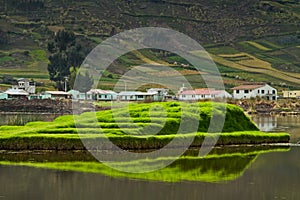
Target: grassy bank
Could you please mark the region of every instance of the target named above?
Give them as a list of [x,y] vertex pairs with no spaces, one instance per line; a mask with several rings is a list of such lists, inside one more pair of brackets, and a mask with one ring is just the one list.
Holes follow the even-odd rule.
[[[143,150],[150,149],[158,149],[163,147],[172,141],[176,142],[173,147],[183,147],[186,141],[188,141],[195,138],[190,147],[201,147],[205,137],[209,138],[213,140],[218,136],[220,136],[216,144],[217,146],[226,145],[239,145],[254,144],[289,143],[289,135],[285,133],[264,133],[256,131],[246,131],[244,132],[237,132],[217,134],[209,134],[205,133],[189,134],[170,135],[162,136],[133,136],[111,135],[100,135],[88,134],[84,135],[70,134],[33,134],[15,135],[7,137],[0,137],[0,149],[11,150],[79,150],[92,149],[90,150],[99,149],[115,149],[113,144],[118,146],[123,149]],[[112,142],[113,143],[107,143],[107,138]],[[83,140],[85,145],[81,144]]]
[[[216,141],[218,145],[245,144],[284,143],[289,142],[289,135],[285,133],[266,133],[260,132],[254,123],[244,113],[242,109],[236,106],[216,103],[196,103],[192,104],[172,102],[170,103],[134,104],[129,104],[129,109],[121,108],[93,113],[84,113],[79,116],[63,116],[59,117],[52,122],[31,122],[23,126],[4,126],[0,127],[0,149],[22,150],[31,149],[46,149],[72,150],[76,149],[81,150],[86,148],[91,149],[113,149],[112,143],[124,149],[156,149],[161,148],[173,141],[175,147],[183,147],[186,141],[193,141],[191,147],[198,147],[202,145],[205,137],[212,141]],[[218,123],[224,114],[225,107],[226,109],[226,119],[223,128],[223,132],[218,131],[222,126]],[[212,118],[212,128],[209,127]],[[181,126],[182,120],[186,125]],[[107,138],[111,141],[107,143]],[[84,142],[85,146],[81,143]]]

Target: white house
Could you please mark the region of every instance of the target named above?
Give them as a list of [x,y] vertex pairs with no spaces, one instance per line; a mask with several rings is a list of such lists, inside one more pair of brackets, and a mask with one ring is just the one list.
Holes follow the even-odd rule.
[[27,98],[28,94],[29,96],[29,93],[22,89],[19,89],[18,87],[14,87],[10,89],[9,89],[3,93],[7,94],[7,99],[16,99],[25,98],[23,99]]
[[158,94],[167,96],[169,91],[169,89],[163,88],[151,88],[146,91],[149,93],[158,93]]
[[76,90],[71,90],[67,92],[70,96],[71,94],[71,98],[74,100],[86,100],[86,94]]
[[67,99],[71,97],[71,95],[66,92],[60,91],[46,91],[41,94],[40,95],[40,99],[50,99],[54,100],[59,99]]
[[188,90],[184,87],[180,89],[180,90],[178,93],[178,100],[183,101],[195,101],[207,99],[226,98],[232,98],[232,97],[227,91],[223,90],[216,90],[212,88],[204,88],[192,90]]
[[30,80],[23,78],[21,78],[17,80],[17,82],[18,86],[17,84],[18,89],[22,89],[29,93],[30,94],[35,94],[36,90],[35,82],[31,81],[28,81]]
[[267,84],[251,84],[247,85],[242,85],[232,88],[233,92],[233,98],[236,99],[247,99],[254,98],[258,97],[265,98],[268,100],[277,100],[277,90]]
[[163,88],[151,88],[147,90],[147,93],[156,94],[155,96],[154,94],[154,101],[164,101],[168,95],[169,89]]
[[87,93],[88,97],[92,99],[92,100],[103,101],[113,101],[117,100],[117,93],[111,90],[94,89],[92,89],[88,92]]
[[118,100],[123,101],[148,101],[150,102],[155,100],[154,96],[158,94],[156,93],[141,92],[135,91],[123,91],[118,94]]

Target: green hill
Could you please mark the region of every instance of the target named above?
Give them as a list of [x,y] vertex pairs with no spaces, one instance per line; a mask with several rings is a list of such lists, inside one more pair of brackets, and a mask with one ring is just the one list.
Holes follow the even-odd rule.
[[[73,31],[82,43],[90,50],[107,37],[124,30],[139,27],[151,26],[168,27],[184,33],[193,38],[203,45],[217,63],[224,78],[226,88],[245,82],[254,81],[261,81],[268,82],[280,88],[299,88],[300,78],[300,35],[299,31],[300,17],[300,3],[296,0],[280,0],[270,1],[248,0],[244,1],[232,0],[215,0],[211,1],[197,0],[182,0],[178,1],[170,0],[118,0],[114,1],[104,0],[88,0],[84,1],[66,0],[62,1],[56,0],[1,0],[0,15],[0,74],[31,78],[49,83],[47,70],[48,42],[54,32],[63,29]],[[132,53],[119,59],[111,73],[118,74],[124,71],[124,67],[135,65],[146,62],[186,63],[176,55],[165,54],[161,55],[154,51],[143,51],[139,54]],[[193,82],[194,74],[190,72],[182,71],[197,88],[204,84]],[[108,89],[115,81],[108,78],[104,84]],[[175,69],[185,70],[180,65]]]

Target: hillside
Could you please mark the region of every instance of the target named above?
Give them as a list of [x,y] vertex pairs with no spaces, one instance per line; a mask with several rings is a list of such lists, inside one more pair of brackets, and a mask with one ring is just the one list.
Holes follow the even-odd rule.
[[[170,0],[117,0],[113,1],[105,0],[88,0],[84,1],[66,0],[62,1],[56,0],[0,0],[0,75],[11,75],[15,77],[26,77],[45,82],[47,87],[52,86],[48,79],[47,66],[49,53],[47,49],[48,42],[54,32],[63,29],[73,31],[86,47],[90,50],[106,38],[124,30],[139,27],[151,26],[168,27],[184,33],[196,40],[206,48],[216,62],[224,78],[225,86],[228,88],[240,83],[252,81],[264,81],[272,84],[280,88],[300,88],[300,35],[299,31],[300,17],[300,4],[298,0],[279,0],[271,1],[249,0],[244,1],[232,0],[215,0],[211,1],[197,0],[182,0],[178,1]],[[112,71],[113,75],[122,73],[126,67],[146,62],[151,63],[155,62],[162,63],[186,63],[176,55],[168,54],[161,55],[154,51],[143,51],[141,52],[134,52],[119,59]],[[204,84],[193,81],[195,75],[191,72],[182,72],[197,88]],[[111,78],[107,78],[104,86],[108,88],[114,83],[116,75]],[[179,66],[175,66],[179,71],[186,70]]]

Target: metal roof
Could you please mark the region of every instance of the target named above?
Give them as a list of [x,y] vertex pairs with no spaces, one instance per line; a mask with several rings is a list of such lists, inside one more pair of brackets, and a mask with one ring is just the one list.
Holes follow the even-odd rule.
[[70,95],[66,92],[60,91],[47,91],[44,93],[48,93],[52,95]]
[[96,89],[92,89],[86,93],[91,94],[115,94],[117,93],[111,90],[108,90]]
[[134,96],[138,95],[145,96],[152,96],[157,94],[156,92],[154,93],[141,92],[137,91],[124,91],[122,92],[121,92],[117,95],[122,96]]
[[22,89],[18,89],[13,88],[9,89],[3,93],[11,95],[28,96],[29,94],[29,93]]

